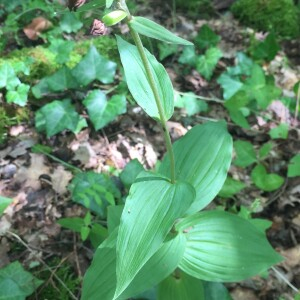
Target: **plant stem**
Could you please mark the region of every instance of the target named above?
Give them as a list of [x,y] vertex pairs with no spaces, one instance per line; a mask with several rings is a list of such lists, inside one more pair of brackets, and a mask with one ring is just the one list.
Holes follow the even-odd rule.
[[[153,93],[160,118],[160,122],[162,126],[165,141],[168,155],[169,155],[170,163],[171,183],[175,183],[176,176],[175,175],[175,160],[170,135],[168,131],[161,100],[150,66],[149,62],[146,55],[142,42],[139,35],[129,24],[130,31],[132,36],[141,58],[144,67],[148,78],[149,84],[151,88]],[[131,16],[129,14],[128,19],[130,20]]]

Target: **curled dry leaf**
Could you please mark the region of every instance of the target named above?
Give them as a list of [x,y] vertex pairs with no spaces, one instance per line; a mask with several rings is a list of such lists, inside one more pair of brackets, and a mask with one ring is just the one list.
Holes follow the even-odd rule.
[[34,18],[30,24],[26,26],[23,30],[25,34],[29,39],[34,40],[38,39],[39,35],[44,31],[45,31],[51,27],[52,25],[52,23],[46,19],[42,17],[36,17],[38,18]]

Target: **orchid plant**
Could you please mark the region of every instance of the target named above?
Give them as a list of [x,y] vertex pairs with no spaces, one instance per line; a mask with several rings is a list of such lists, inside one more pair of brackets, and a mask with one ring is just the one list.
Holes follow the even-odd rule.
[[[122,21],[127,24],[134,45],[117,35],[116,39],[129,90],[138,105],[161,126],[167,152],[157,172],[151,171],[141,171],[131,186],[123,210],[116,206],[116,215],[121,211],[117,222],[108,222],[110,235],[96,250],[92,263],[84,276],[82,296],[82,300],[118,300],[131,298],[156,286],[156,299],[199,299],[207,299],[204,290],[205,282],[232,282],[242,280],[265,271],[271,266],[281,261],[281,256],[275,252],[266,239],[264,231],[255,220],[248,220],[227,212],[218,210],[203,210],[217,195],[225,181],[232,157],[232,139],[227,131],[225,122],[211,122],[193,127],[189,132],[172,145],[166,122],[172,117],[174,109],[174,94],[171,81],[162,64],[143,46],[140,35],[166,42],[186,46],[192,46],[191,42],[181,38],[149,19],[131,15],[125,0],[93,0],[98,5],[106,5],[106,13],[101,20],[95,20],[91,30],[92,34],[100,35],[106,33],[106,26],[112,26]],[[83,0],[69,0],[69,9],[74,11],[86,2]]]

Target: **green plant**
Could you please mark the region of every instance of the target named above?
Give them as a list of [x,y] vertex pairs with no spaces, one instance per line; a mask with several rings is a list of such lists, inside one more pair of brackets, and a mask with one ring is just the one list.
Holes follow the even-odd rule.
[[234,3],[231,9],[234,15],[246,25],[251,26],[259,30],[267,31],[274,30],[276,34],[285,37],[295,37],[299,36],[300,30],[299,23],[300,17],[299,10],[295,5],[293,0],[267,0],[269,1],[261,0],[239,0]]
[[[117,205],[105,193],[101,186],[94,179],[88,180],[91,191],[84,196],[77,195],[79,202],[92,203],[91,196],[97,204],[97,190],[103,195],[100,199],[108,205],[108,238],[97,248],[91,265],[84,277],[82,299],[108,299],[127,299],[139,294],[157,285],[156,299],[211,299],[204,281],[229,282],[242,280],[264,271],[282,259],[272,248],[267,241],[263,232],[246,219],[223,211],[207,211],[199,212],[211,202],[223,185],[231,162],[232,140],[227,131],[225,122],[209,123],[194,126],[187,134],[172,145],[165,121],[171,118],[174,108],[174,96],[172,84],[164,68],[149,51],[144,48],[139,34],[173,44],[191,45],[191,43],[176,36],[166,29],[152,21],[131,15],[124,0],[117,1],[107,0],[106,7],[111,10],[102,19],[109,25],[118,23],[122,18],[127,23],[135,46],[117,36],[117,43],[128,87],[134,99],[148,115],[161,125],[167,152],[157,172],[143,171],[138,165],[133,165],[133,175],[128,181],[129,193],[124,204]],[[113,1],[117,9],[116,13],[112,7]]]

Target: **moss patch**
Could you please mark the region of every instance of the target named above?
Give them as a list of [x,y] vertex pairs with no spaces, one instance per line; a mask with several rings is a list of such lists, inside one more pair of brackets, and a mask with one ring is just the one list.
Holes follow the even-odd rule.
[[235,17],[239,19],[242,23],[246,25],[254,28],[258,30],[267,31],[274,30],[276,34],[280,35],[282,37],[295,37],[299,36],[300,30],[300,17],[299,9],[294,5],[293,0],[239,0],[233,5],[231,9]]
[[[31,58],[30,72],[30,76],[23,76],[20,78],[22,82],[33,84],[35,80],[39,80],[44,77],[51,75],[62,66],[55,61],[55,54],[48,49],[42,46],[38,46],[33,48],[25,48],[18,50],[13,51],[8,55],[4,57],[0,58],[0,64],[6,61],[7,62],[14,63],[28,61],[29,58]],[[111,60],[115,61],[119,61],[116,43],[114,38],[109,37],[105,36],[103,37],[95,38],[81,41],[77,42],[73,50],[70,55],[70,59],[66,66],[73,68],[81,59],[88,50],[91,45],[94,45],[101,54]]]
[[180,9],[184,9],[189,15],[194,16],[208,17],[214,14],[214,11],[211,0],[188,0],[190,1],[184,0],[176,0],[176,7]]

